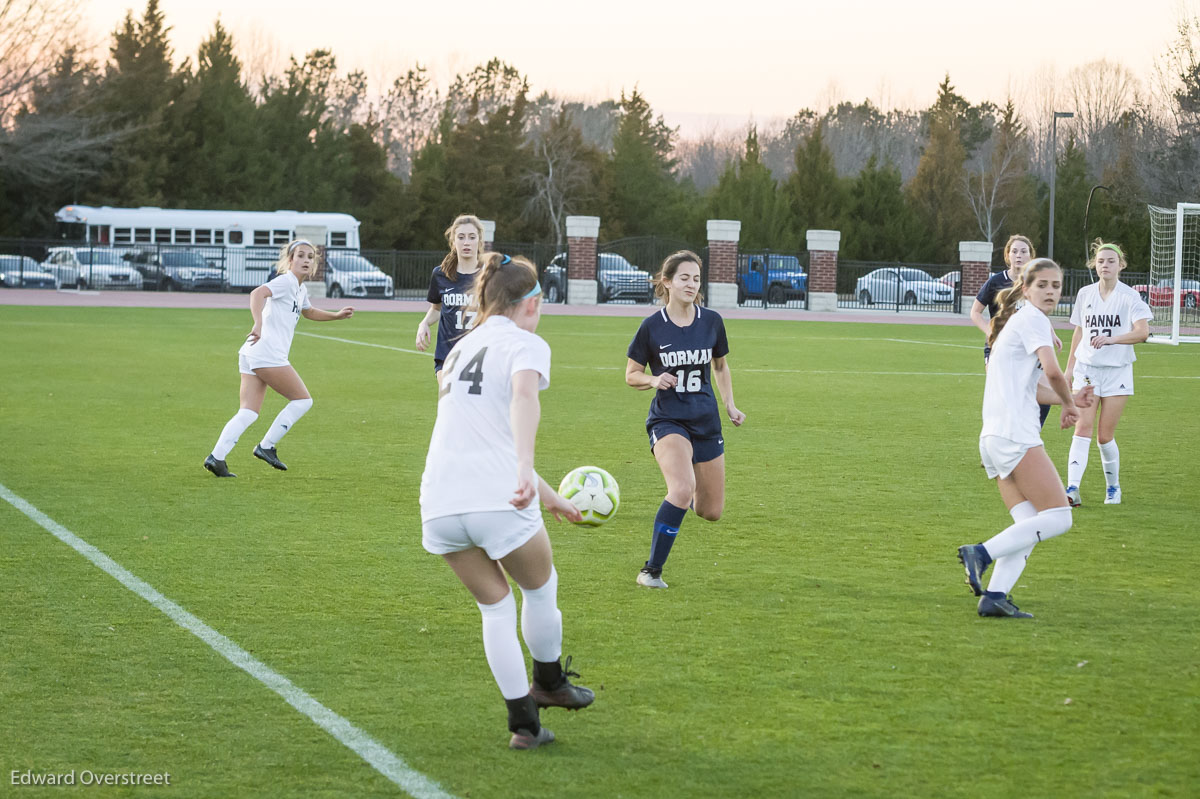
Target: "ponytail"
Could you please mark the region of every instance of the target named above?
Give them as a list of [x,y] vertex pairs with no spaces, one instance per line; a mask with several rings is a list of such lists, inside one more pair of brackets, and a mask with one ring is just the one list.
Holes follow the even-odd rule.
[[1024,298],[1024,286],[1032,281],[1032,277],[1039,272],[1049,269],[1061,270],[1058,264],[1049,258],[1038,258],[1025,265],[1017,277],[1012,286],[999,292],[996,299],[998,306],[997,314],[991,319],[987,345],[992,346],[1011,317],[1017,310],[1018,302]]
[[482,266],[475,280],[472,300],[467,311],[475,313],[473,329],[477,329],[485,321],[493,315],[508,315],[516,304],[528,297],[535,296],[540,290],[535,267],[529,260],[521,256],[512,257],[493,252],[482,256]]

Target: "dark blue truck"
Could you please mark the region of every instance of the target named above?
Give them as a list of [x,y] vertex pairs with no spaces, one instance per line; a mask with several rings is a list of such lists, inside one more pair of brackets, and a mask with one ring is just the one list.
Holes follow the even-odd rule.
[[807,276],[797,256],[778,254],[740,254],[737,273],[737,303],[742,304],[748,301],[762,301],[764,280],[766,284],[766,301],[771,304],[782,304],[793,299],[804,299],[807,291]]

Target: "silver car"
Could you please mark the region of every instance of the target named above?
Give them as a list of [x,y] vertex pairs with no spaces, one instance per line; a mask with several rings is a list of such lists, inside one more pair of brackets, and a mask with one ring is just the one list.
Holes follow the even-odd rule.
[[392,278],[384,273],[367,259],[357,254],[341,252],[327,252],[325,278],[328,296],[332,298],[340,298],[345,296],[359,297],[393,298],[395,293]]
[[47,260],[42,265],[53,274],[58,288],[73,286],[80,289],[97,288],[142,290],[143,276],[125,260],[122,254],[111,248],[101,247],[59,247],[49,249]]
[[934,279],[931,275],[921,270],[907,267],[885,267],[872,271],[857,280],[855,294],[861,305],[869,305],[877,303],[913,305],[952,302],[954,297],[954,288]]
[[0,287],[7,288],[56,288],[54,276],[45,270],[32,257],[7,254],[0,254]]

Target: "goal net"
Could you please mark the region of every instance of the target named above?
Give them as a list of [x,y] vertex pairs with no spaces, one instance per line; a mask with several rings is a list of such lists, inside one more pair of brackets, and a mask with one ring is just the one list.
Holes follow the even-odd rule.
[[1180,203],[1174,208],[1148,206],[1151,220],[1151,256],[1149,285],[1138,289],[1154,314],[1150,324],[1150,342],[1177,344],[1184,342],[1200,342],[1200,203]]

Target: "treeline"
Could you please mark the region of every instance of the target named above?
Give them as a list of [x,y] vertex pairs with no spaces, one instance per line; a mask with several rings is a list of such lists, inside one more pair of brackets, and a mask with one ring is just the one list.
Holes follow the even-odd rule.
[[1128,88],[1130,75],[1103,61],[1071,79],[1077,117],[1058,126],[1058,148],[1050,152],[1048,125],[1022,119],[1013,102],[973,104],[956,92],[947,75],[928,110],[882,112],[867,102],[799,112],[779,130],[748,129],[743,140],[681,139],[636,88],[593,106],[534,94],[516,67],[493,60],[457,77],[443,95],[420,66],[373,95],[362,72],[340,75],[332,52],[314,51],[282,73],[251,79],[235,54],[234,40],[218,21],[195,55],[176,67],[159,1],[150,0],[140,18],[129,14],[113,33],[108,60],[99,65],[68,45],[40,68],[32,62],[23,82],[0,84],[0,236],[51,236],[55,209],[70,202],[99,205],[343,211],[361,219],[364,247],[407,249],[441,248],[443,228],[464,210],[496,221],[502,240],[562,242],[567,214],[600,215],[602,239],[663,233],[702,244],[707,218],[740,219],[743,249],[800,250],[806,229],[841,229],[843,259],[955,263],[960,240],[990,240],[999,247],[1011,232],[1027,233],[1044,251],[1048,232],[1050,171],[1056,171],[1055,255],[1067,265],[1083,262],[1085,208],[1092,197],[1086,232],[1124,243],[1135,264],[1146,264],[1150,244],[1146,204],[1200,200],[1200,20],[1184,20],[1161,64],[1161,102],[1152,103]]

